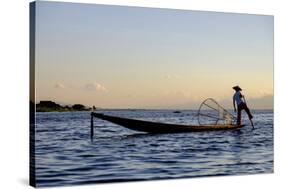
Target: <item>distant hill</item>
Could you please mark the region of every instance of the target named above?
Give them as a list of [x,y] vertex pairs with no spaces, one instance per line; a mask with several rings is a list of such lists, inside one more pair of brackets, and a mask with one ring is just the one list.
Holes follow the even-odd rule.
[[81,104],[68,105],[63,106],[52,101],[40,101],[40,102],[36,104],[36,112],[59,112],[76,111],[89,111],[92,109]]

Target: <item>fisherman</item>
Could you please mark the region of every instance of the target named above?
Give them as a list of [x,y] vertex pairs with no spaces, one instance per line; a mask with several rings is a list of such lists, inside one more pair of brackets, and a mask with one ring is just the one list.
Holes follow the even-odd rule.
[[[235,103],[236,101],[238,111],[237,112],[237,125],[240,125],[241,123],[241,111],[244,109],[246,112],[253,127],[253,125],[252,120],[253,116],[250,111],[246,104],[244,96],[239,92],[243,90],[238,86],[234,86],[233,88],[235,91],[235,93],[233,97],[233,102],[234,110],[236,113],[236,108]],[[243,97],[244,101],[242,99]]]

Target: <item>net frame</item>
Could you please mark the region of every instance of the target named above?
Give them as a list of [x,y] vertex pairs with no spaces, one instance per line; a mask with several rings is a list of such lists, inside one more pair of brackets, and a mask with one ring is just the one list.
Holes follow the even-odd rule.
[[[204,100],[199,107],[197,115],[199,125],[218,125],[218,123],[222,124],[223,125],[234,125],[236,118],[236,117],[229,112],[224,108],[215,100],[212,98],[208,98]],[[207,107],[214,111],[216,113],[212,115],[201,112],[203,111],[202,109],[203,107]],[[213,119],[212,123],[207,124],[202,122],[201,118],[203,117],[211,118]],[[215,107],[212,106],[207,103],[209,101],[215,105]],[[209,122],[211,122],[210,120]]]

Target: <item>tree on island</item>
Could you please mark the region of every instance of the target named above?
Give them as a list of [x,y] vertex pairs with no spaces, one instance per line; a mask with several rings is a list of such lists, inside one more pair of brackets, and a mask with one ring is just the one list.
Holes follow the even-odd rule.
[[81,111],[86,109],[84,105],[80,104],[74,104],[72,107],[73,110]]
[[72,111],[88,111],[92,108],[88,108],[81,104],[74,104],[73,106],[65,105],[67,106],[62,106],[52,101],[41,101],[37,104],[36,105],[36,112],[50,112],[55,111],[59,112]]

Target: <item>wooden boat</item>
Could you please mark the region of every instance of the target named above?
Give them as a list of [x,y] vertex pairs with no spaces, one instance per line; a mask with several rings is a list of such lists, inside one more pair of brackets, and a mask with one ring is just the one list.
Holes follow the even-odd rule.
[[134,119],[124,118],[113,116],[105,115],[101,113],[92,112],[92,116],[93,116],[100,119],[105,120],[132,130],[143,132],[154,133],[171,133],[192,132],[212,131],[221,130],[231,130],[240,128],[244,126],[245,125],[191,125],[174,124],[168,123],[163,123],[148,121],[138,120]]

